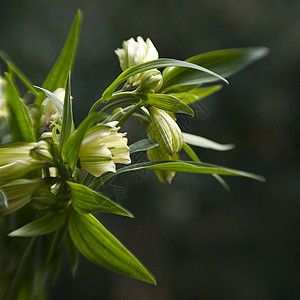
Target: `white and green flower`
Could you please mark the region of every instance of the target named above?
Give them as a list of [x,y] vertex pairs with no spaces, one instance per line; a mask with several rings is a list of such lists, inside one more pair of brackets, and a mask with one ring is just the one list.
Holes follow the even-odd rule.
[[[132,37],[128,40],[123,42],[123,48],[121,49],[119,48],[114,51],[118,56],[121,68],[124,72],[127,69],[139,64],[158,59],[159,55],[158,52],[152,42],[149,38],[145,41],[139,36],[136,41]],[[133,76],[128,79],[128,83],[135,87],[140,86],[142,78],[146,74],[154,71],[152,70],[137,74]],[[153,70],[156,72],[154,79],[155,83],[154,86],[160,87],[162,84],[162,77],[160,72],[156,69]],[[148,74],[145,79],[148,80]]]
[[100,124],[93,127],[87,131],[80,148],[79,155],[80,162],[83,168],[93,175],[98,177],[107,172],[116,172],[116,163],[129,164],[131,163],[129,152],[129,148],[127,145],[127,138],[124,137],[127,133],[119,133],[116,126],[118,122],[110,122],[106,124]]

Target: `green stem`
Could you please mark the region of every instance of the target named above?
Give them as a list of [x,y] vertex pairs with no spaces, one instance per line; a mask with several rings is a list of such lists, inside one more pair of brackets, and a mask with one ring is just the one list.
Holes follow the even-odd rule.
[[[109,101],[115,99],[122,97],[127,97],[142,98],[146,96],[142,93],[140,93],[133,91],[118,91],[113,94],[109,100]],[[89,114],[91,114],[96,111],[96,110],[99,106],[108,101],[104,101],[102,97],[96,101],[91,108],[89,112]]]
[[130,98],[128,99],[121,99],[107,105],[100,110],[101,113],[105,112],[117,106],[119,106],[123,104],[132,103],[130,104],[135,103],[136,103],[140,100],[134,98]]
[[118,126],[122,127],[128,118],[140,108],[143,104],[142,100],[140,100],[137,104],[133,105],[121,118],[118,124]]

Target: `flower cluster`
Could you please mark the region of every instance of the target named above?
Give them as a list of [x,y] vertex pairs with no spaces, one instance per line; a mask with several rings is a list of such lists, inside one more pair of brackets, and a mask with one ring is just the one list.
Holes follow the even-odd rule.
[[[221,89],[221,84],[202,87],[204,83],[211,83],[221,80],[227,82],[222,73],[231,74],[266,54],[265,48],[228,49],[192,57],[186,61],[171,59],[160,59],[157,51],[150,39],[132,38],[123,42],[123,47],[115,51],[119,59],[122,72],[94,103],[85,119],[75,128],[73,119],[70,71],[73,63],[72,59],[76,50],[81,16],[78,12],[59,58],[41,87],[34,86],[26,76],[11,62],[6,60],[9,72],[0,78],[0,216],[10,238],[17,237],[32,238],[27,250],[15,249],[18,255],[26,254],[25,258],[34,266],[27,272],[41,271],[44,283],[49,276],[64,243],[70,257],[72,272],[76,272],[78,251],[89,260],[116,272],[155,284],[154,276],[91,214],[98,212],[117,214],[129,217],[133,216],[127,209],[110,199],[102,191],[113,177],[123,173],[139,170],[154,170],[160,182],[170,183],[178,172],[209,174],[225,185],[220,175],[242,176],[262,181],[263,177],[254,174],[203,163],[189,145],[223,151],[231,149],[232,145],[223,145],[181,130],[176,122],[176,113],[194,115],[189,105]],[[18,265],[11,264],[0,273],[0,299],[22,299],[22,293],[5,285],[14,277]],[[129,118],[136,118],[149,137],[132,142],[130,134],[123,133],[123,125]],[[18,280],[23,280],[24,289],[29,289],[40,274],[18,274]],[[28,104],[19,93],[15,77],[29,90],[34,102]],[[147,150],[148,161],[133,163],[130,154]],[[207,60],[215,62],[215,70],[207,70],[202,66]],[[41,256],[47,259],[32,259],[34,251],[45,251]],[[12,213],[15,217],[14,226],[21,228],[12,227],[9,217]],[[181,152],[192,160],[181,161]],[[47,236],[39,244],[39,237],[43,235]],[[40,294],[43,288],[39,287],[35,294]],[[214,71],[220,69],[221,75]]]

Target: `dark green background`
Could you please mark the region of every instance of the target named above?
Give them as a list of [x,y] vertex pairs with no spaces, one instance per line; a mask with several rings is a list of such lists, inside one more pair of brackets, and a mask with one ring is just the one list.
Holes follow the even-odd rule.
[[[79,49],[72,79],[75,115],[77,123],[82,120],[91,105],[120,71],[114,49],[121,46],[122,40],[140,35],[145,38],[150,37],[162,57],[183,59],[202,52],[224,48],[254,46],[268,46],[271,51],[269,56],[230,79],[230,84],[217,94],[203,101],[195,120],[179,119],[182,128],[221,142],[233,142],[238,146],[227,154],[204,150],[197,151],[203,160],[264,175],[269,180],[265,184],[237,178],[227,178],[232,190],[227,194],[211,177],[195,175],[178,175],[170,186],[159,184],[151,172],[121,177],[108,192],[119,194],[115,198],[134,213],[136,218],[132,220],[116,216],[98,215],[100,220],[151,269],[158,279],[158,286],[154,287],[107,271],[82,259],[78,276],[72,281],[66,261],[60,278],[52,291],[50,299],[75,299],[149,300],[190,299],[216,300],[223,299],[250,300],[299,299],[299,212],[300,208],[299,189],[299,90],[300,44],[299,40],[300,18],[300,2],[295,0],[280,1],[262,0],[138,1],[105,0],[49,1],[11,1],[1,1],[0,20],[0,48],[8,52],[14,61],[31,79],[35,84],[40,85],[53,64],[61,48],[77,8],[82,8],[84,18]],[[130,142],[142,137],[144,133],[134,122],[127,124]]]

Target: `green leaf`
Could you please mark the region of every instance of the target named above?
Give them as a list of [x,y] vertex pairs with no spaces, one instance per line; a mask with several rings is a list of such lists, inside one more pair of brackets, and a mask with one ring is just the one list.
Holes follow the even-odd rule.
[[222,88],[222,85],[216,85],[214,86],[213,86],[202,88],[193,89],[189,91],[180,93],[172,93],[172,95],[178,98],[186,104],[190,104],[202,99],[218,91]]
[[55,94],[43,88],[36,86],[34,87],[42,91],[53,103],[57,109],[61,116],[62,114],[63,116],[63,104],[55,95]]
[[240,176],[249,178],[263,182],[265,182],[265,177],[248,172],[233,169],[211,164],[203,163],[192,162],[180,161],[152,161],[150,162],[145,162],[131,165],[118,169],[116,173],[110,173],[94,181],[94,182],[91,186],[92,189],[102,185],[113,177],[126,172],[136,171],[145,169],[154,170],[170,171],[179,172],[183,172],[199,174],[216,174],[234,176]]
[[17,90],[9,74],[5,73],[5,77],[7,85],[6,86],[6,94],[7,100],[12,111],[13,115],[15,119],[15,123],[17,123],[18,130],[20,134],[20,135],[24,141],[31,142],[35,141],[34,133],[33,133],[31,121],[26,107],[23,103],[20,98]]
[[232,149],[236,146],[233,144],[220,144],[200,136],[195,135],[188,133],[184,133],[185,132],[182,133],[184,142],[188,144],[204,148],[220,151],[227,151]]
[[171,95],[165,94],[147,94],[147,97],[146,104],[148,104],[164,110],[166,111],[178,113],[186,113],[193,116],[194,113],[192,109],[186,104],[182,101],[176,97]]
[[117,87],[124,81],[130,77],[137,74],[154,68],[171,67],[182,67],[185,69],[193,69],[198,72],[210,74],[210,76],[218,78],[219,80],[223,80],[224,82],[228,83],[226,79],[219,75],[201,66],[186,61],[182,61],[173,59],[158,59],[152,61],[136,65],[126,70],[119,75],[116,79],[104,92],[102,96],[103,103],[104,102],[108,101]]
[[[195,56],[188,59],[185,61],[192,63],[203,66],[203,67],[211,70],[222,76],[227,78],[257,60],[262,58],[268,54],[268,49],[263,47],[251,47],[247,48],[218,50],[206,53]],[[174,68],[170,70],[166,69],[166,71],[163,75],[163,87],[160,89],[167,92],[169,87],[180,85],[198,85],[210,82],[218,81],[219,79],[209,73],[197,72],[192,69]]]
[[[82,16],[81,12],[82,11],[78,10],[67,38],[63,48],[55,64],[46,79],[42,86],[43,88],[53,92],[55,90],[58,88],[64,88],[65,86],[69,71],[71,71],[77,47]],[[36,99],[36,104],[41,104],[45,97],[41,92]]]
[[[184,143],[182,148],[194,162],[198,162],[201,163],[201,161],[197,155],[190,146],[185,143]],[[230,189],[229,185],[226,182],[220,175],[216,174],[212,174],[212,175],[226,191],[229,191]]]
[[138,152],[145,151],[149,149],[154,148],[158,146],[158,143],[153,139],[143,139],[129,146],[130,150],[130,154]]
[[11,74],[15,74],[24,85],[31,91],[34,96],[38,96],[36,95],[38,94],[33,85],[30,81],[20,69],[18,69],[18,67],[11,62],[9,61],[5,62],[8,64],[9,70]]
[[69,222],[69,227],[70,235],[74,243],[81,253],[88,259],[96,264],[102,266],[115,272],[123,274],[152,284],[156,284],[154,277],[146,269],[138,259],[132,255],[101,223],[90,214],[84,215],[74,212],[71,216]]
[[64,101],[63,112],[62,123],[60,136],[59,147],[60,152],[61,152],[63,147],[68,140],[74,128],[73,119],[72,107],[71,92],[71,82],[70,73],[67,80],[66,91]]
[[96,211],[117,214],[130,217],[135,217],[131,213],[120,205],[114,202],[105,196],[100,194],[85,186],[77,183],[67,182],[71,188],[72,198],[72,205],[75,210],[80,213],[84,214]]
[[8,236],[13,237],[31,237],[40,235],[44,235],[54,231],[55,230],[61,226],[64,220],[64,213],[58,212],[50,212],[35,221],[29,223],[18,229],[8,234]]
[[0,190],[0,207],[4,206],[7,207],[8,207],[7,199],[5,195],[1,189]]
[[84,119],[84,120],[79,126],[73,133],[68,140],[63,146],[62,151],[62,155],[65,162],[68,163],[71,169],[74,170],[76,166],[78,155],[82,141],[86,132],[95,121],[100,117],[100,113],[96,113],[90,115]]

